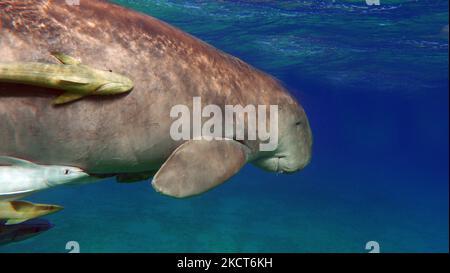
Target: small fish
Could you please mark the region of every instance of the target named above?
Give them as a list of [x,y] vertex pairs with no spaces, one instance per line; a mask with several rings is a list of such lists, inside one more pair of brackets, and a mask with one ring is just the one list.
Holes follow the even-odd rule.
[[25,240],[40,234],[50,229],[55,226],[47,220],[43,219],[36,219],[28,221],[19,224],[13,225],[4,225],[0,223],[0,245],[4,245]]
[[49,165],[49,166],[39,165],[25,160],[11,157],[0,156],[0,201],[11,201],[19,199],[45,189],[65,184],[83,183],[87,180],[92,180],[95,179],[91,177],[81,169],[74,167]]
[[124,76],[108,71],[95,69],[82,64],[77,60],[60,52],[55,52],[51,54],[63,64],[56,64],[32,62],[22,62],[0,63],[0,82],[23,84],[41,87],[61,90],[66,91],[52,102],[57,105],[74,101],[90,95],[112,95],[119,94],[131,91],[134,86],[132,80]]
[[6,202],[0,201],[0,220],[6,220],[5,225],[9,225],[18,224],[22,223],[28,220],[55,213],[63,209],[61,206],[54,205],[40,204],[35,204],[30,202],[22,201],[10,201]]

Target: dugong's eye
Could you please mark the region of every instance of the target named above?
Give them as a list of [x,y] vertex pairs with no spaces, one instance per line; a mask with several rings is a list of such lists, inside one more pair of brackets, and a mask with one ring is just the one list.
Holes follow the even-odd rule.
[[302,123],[302,121],[298,121],[294,124],[297,126],[300,126]]
[[64,171],[64,175],[68,175],[72,172],[68,169],[65,169]]

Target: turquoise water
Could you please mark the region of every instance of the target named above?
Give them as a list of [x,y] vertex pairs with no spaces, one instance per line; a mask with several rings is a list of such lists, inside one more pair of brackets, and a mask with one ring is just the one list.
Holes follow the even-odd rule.
[[313,162],[303,171],[293,175],[276,175],[248,166],[224,185],[201,196],[184,200],[174,200],[155,193],[149,183],[119,184],[112,180],[78,187],[63,187],[32,196],[29,201],[64,205],[65,210],[48,218],[56,227],[29,240],[0,247],[0,252],[64,252],[67,241],[78,241],[82,252],[363,252],[367,241],[378,241],[382,252],[447,252],[449,223],[448,68],[448,1],[381,1],[382,6],[368,7],[361,1],[174,1],[170,0],[140,1],[114,1],[164,20],[253,65],[278,77],[303,104],[308,114],[314,135]]

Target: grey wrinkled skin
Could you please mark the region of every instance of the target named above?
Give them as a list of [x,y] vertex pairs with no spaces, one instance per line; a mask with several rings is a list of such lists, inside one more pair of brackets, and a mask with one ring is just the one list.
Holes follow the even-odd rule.
[[[92,174],[155,172],[182,142],[172,140],[169,134],[170,126],[173,120],[169,115],[171,107],[178,104],[192,105],[192,96],[201,96],[202,104],[231,105],[279,105],[279,148],[272,152],[259,152],[259,141],[244,141],[249,150],[248,160],[269,171],[294,172],[306,166],[311,158],[312,137],[307,118],[303,109],[275,79],[239,60],[167,24],[148,16],[102,1],[84,1],[78,6],[67,5],[65,1],[27,0],[15,1],[0,1],[0,62],[44,62],[55,63],[49,52],[62,52],[81,60],[83,64],[125,75],[134,81],[135,87],[130,94],[107,97],[90,97],[79,102],[57,107],[51,105],[51,100],[59,91],[43,89],[22,85],[0,83],[0,154],[29,160],[38,164],[68,165],[81,168]],[[202,160],[202,154],[198,154],[193,160]]]

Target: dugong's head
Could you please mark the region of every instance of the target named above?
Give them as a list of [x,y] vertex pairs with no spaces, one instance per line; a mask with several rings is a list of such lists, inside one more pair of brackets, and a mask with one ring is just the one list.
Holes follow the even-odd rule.
[[302,169],[310,162],[312,150],[312,134],[306,114],[302,106],[286,91],[281,86],[277,86],[278,91],[273,93],[277,96],[273,101],[277,101],[278,107],[278,144],[274,151],[263,151],[259,152],[259,156],[253,161],[253,164],[265,170],[274,172],[287,173],[292,173]]

